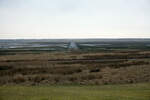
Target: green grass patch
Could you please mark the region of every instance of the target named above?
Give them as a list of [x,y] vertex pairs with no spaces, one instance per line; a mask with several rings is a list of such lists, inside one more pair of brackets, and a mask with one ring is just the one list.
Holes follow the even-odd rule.
[[77,85],[60,85],[42,86],[0,86],[0,100],[150,100],[150,83],[143,83],[141,84],[136,84],[118,85],[92,85],[87,85],[83,86]]

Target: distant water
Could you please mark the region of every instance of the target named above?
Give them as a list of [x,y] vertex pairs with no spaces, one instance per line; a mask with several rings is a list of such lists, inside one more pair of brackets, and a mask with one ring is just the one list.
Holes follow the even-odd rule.
[[[19,40],[0,40],[0,48],[1,50],[14,49],[20,49],[18,50],[24,49],[22,50],[26,49],[29,50],[27,49],[46,50],[62,50],[67,49],[70,42],[70,41],[74,41],[75,42],[70,44],[70,48],[76,48],[84,46],[88,46],[92,48],[95,46],[102,48],[109,47],[114,48],[118,47],[131,48],[136,48],[140,49],[144,47],[149,49],[150,45],[150,39],[73,39],[41,39],[19,39],[21,40],[17,39]],[[77,43],[78,45],[75,44]]]
[[25,48],[23,49],[28,48],[39,48],[41,51],[41,49],[44,50],[50,50],[48,49],[53,50],[55,49],[50,47],[56,47],[56,46],[64,48],[67,48],[67,44],[63,43],[60,42],[60,43],[53,42],[52,44],[49,40],[0,40],[0,49],[13,49],[20,48],[18,49]]
[[81,44],[79,45],[88,46],[107,46],[112,44]]

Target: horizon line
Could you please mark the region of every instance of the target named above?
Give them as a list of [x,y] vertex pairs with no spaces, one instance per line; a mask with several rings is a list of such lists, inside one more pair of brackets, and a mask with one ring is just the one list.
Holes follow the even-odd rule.
[[0,38],[0,40],[15,40],[26,39],[30,39],[34,40],[35,39],[35,40],[42,39],[69,39],[67,40],[74,39],[150,39],[150,37],[126,37],[128,38],[121,37],[117,38],[111,37],[113,38],[108,37],[108,38]]

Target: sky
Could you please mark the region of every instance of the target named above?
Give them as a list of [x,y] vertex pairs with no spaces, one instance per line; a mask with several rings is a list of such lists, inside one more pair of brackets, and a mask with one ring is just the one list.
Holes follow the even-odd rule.
[[29,39],[48,38],[150,38],[150,0],[0,0],[0,39],[25,39],[31,38]]

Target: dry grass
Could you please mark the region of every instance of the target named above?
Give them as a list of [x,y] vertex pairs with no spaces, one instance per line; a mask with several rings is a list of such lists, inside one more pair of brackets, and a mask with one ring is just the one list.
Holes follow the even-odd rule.
[[[145,82],[149,82],[150,80],[150,58],[149,60],[150,53],[148,52],[143,51],[139,52],[125,52],[98,53],[80,53],[62,52],[60,53],[56,52],[52,53],[30,54],[22,54],[0,56],[0,83],[1,85],[6,84],[27,84],[31,85],[42,84],[113,84],[130,83]],[[99,61],[94,61],[96,60],[101,60]]]

